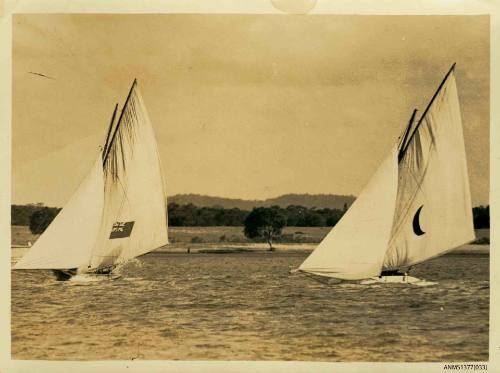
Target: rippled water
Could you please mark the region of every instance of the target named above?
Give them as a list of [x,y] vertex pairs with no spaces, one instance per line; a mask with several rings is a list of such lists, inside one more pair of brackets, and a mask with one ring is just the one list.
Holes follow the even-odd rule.
[[306,253],[177,254],[151,253],[123,269],[121,279],[92,282],[57,282],[47,271],[12,271],[12,358],[17,359],[176,359],[361,361],[467,361],[488,359],[489,271],[489,257],[485,255],[448,255],[428,262],[414,268],[411,275],[439,283],[429,287],[417,287],[405,285],[325,285],[301,275],[288,275],[289,269],[296,267],[304,260]]

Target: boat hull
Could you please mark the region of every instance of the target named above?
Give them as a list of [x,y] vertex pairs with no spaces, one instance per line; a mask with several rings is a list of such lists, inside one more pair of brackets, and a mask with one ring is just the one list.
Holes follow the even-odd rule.
[[73,269],[62,270],[56,269],[52,270],[55,276],[57,281],[67,281],[77,274],[77,269],[75,268]]
[[422,286],[434,285],[438,283],[423,280],[400,272],[392,272],[398,274],[389,274],[390,272],[386,275],[377,276],[362,280],[344,280],[326,276],[321,276],[321,275],[298,270],[291,270],[290,273],[301,273],[326,285],[354,284],[361,285],[390,284],[397,284]]
[[86,272],[86,274],[95,275],[110,275],[115,268],[117,266],[112,265],[112,266],[101,267],[90,270]]
[[416,282],[421,281],[421,280],[415,277],[410,276],[406,275],[392,275],[390,276],[382,276],[374,277],[364,280],[363,280],[359,283],[363,284],[382,283],[396,283],[411,284]]
[[99,277],[106,276],[115,279],[122,276],[114,274],[112,272],[116,266],[108,266],[94,269],[90,271],[82,272],[75,268],[71,269],[64,269],[66,270],[56,269],[52,270],[55,276],[57,281],[68,281],[73,279],[77,276],[95,277]]
[[359,283],[363,285],[382,284],[407,284],[419,286],[427,286],[436,284],[435,282],[431,282],[420,279],[412,276],[406,275],[394,275],[390,276],[383,276],[373,277],[362,281]]

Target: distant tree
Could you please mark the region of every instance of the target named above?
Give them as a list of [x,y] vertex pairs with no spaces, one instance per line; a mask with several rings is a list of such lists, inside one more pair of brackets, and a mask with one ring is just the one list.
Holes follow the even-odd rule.
[[57,215],[61,209],[55,208],[44,207],[39,210],[35,211],[31,216],[29,225],[30,231],[34,234],[39,234],[43,233]]
[[254,208],[247,217],[244,222],[244,233],[247,238],[256,238],[260,237],[265,239],[269,245],[269,251],[274,251],[272,244],[273,239],[281,234],[283,228],[286,224],[286,218],[282,213],[280,208],[274,207],[270,208],[262,207]]
[[325,226],[331,227],[335,226],[340,219],[338,217],[334,216],[329,216],[326,220]]
[[287,218],[287,226],[299,226],[303,225],[304,217],[308,209],[302,206],[294,205],[289,205],[286,209],[282,210]]
[[490,223],[489,206],[479,206],[473,208],[473,216],[474,228],[477,229],[490,228]]
[[[171,201],[168,206],[168,216],[169,226],[244,226],[245,219],[249,216],[250,212],[236,208],[223,208],[219,206],[207,207],[199,207],[192,204],[187,204],[181,205]],[[298,205],[290,205],[284,209],[276,205],[267,208],[279,213],[285,220],[287,226],[308,227],[325,226],[334,227],[349,208],[348,203],[344,203],[343,208],[323,208],[313,207],[309,208]],[[29,225],[29,218],[34,212],[43,209],[35,205],[21,206],[12,205],[12,225]],[[479,206],[473,208],[474,226],[476,229],[489,228],[489,206]]]
[[304,218],[304,225],[310,227],[324,226],[324,223],[322,218],[321,215],[312,209],[311,210],[311,211],[306,214]]
[[11,205],[11,225],[20,225],[29,226],[31,215],[38,209],[34,206],[24,205]]
[[243,226],[244,219],[245,219],[249,212],[237,208],[227,209],[220,207],[199,207],[192,204],[180,205],[176,203],[168,203],[168,217],[170,226]]

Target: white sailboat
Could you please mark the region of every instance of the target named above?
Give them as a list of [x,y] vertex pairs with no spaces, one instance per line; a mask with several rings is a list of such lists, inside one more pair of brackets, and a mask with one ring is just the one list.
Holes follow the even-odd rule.
[[421,280],[408,275],[407,271],[410,267],[442,254],[474,239],[474,233],[469,183],[459,103],[453,64],[419,120],[415,121],[416,109],[406,129],[398,142],[389,153],[367,185],[343,217],[298,269],[299,272],[344,280],[359,280],[365,284],[379,282],[416,283]]
[[118,120],[116,121],[117,105],[113,114],[105,142],[90,172],[66,205],[35,243],[16,265],[13,269],[53,269],[59,279],[67,279],[78,273],[108,274],[119,264],[168,244],[166,200],[159,154],[152,126],[136,81],[134,80]]

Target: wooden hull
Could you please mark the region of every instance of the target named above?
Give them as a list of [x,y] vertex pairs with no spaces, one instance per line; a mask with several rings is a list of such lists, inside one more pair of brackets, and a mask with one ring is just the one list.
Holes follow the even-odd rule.
[[438,284],[435,282],[431,282],[420,279],[407,275],[394,275],[390,276],[383,276],[373,277],[369,279],[363,280],[359,283],[363,285],[382,284],[400,284],[407,285],[424,286],[428,286]]
[[398,272],[399,271],[384,272],[379,276],[369,278],[362,280],[343,280],[300,271],[296,270],[292,270],[291,273],[299,272],[313,279],[326,285],[353,284],[364,285],[387,284],[397,284],[421,286],[435,285],[437,283],[422,280],[404,273]]
[[77,270],[76,268],[74,269],[62,270],[56,269],[58,270],[52,270],[55,276],[57,281],[66,281],[72,279],[70,278],[74,276],[77,274]]
[[80,273],[76,268],[70,269],[60,270],[62,269],[56,269],[52,270],[55,276],[57,281],[66,281],[71,280],[74,276],[78,275],[103,276],[111,276],[113,270],[116,266],[106,266],[108,267],[97,268],[90,271],[84,273]]

